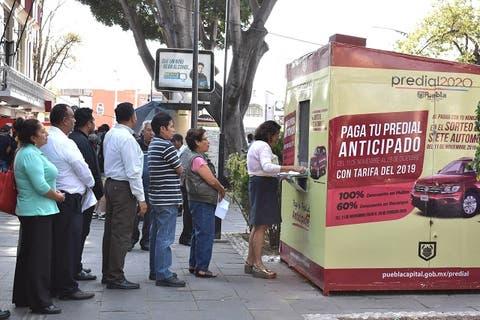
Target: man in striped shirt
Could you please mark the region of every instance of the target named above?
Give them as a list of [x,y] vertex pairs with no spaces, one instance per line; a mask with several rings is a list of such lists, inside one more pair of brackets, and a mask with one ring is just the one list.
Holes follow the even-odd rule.
[[182,205],[182,196],[180,188],[180,176],[183,170],[175,148],[170,141],[175,133],[175,130],[172,118],[166,113],[160,112],[152,119],[151,126],[155,136],[149,146],[148,151],[148,163],[150,179],[149,194],[150,203],[152,207],[151,214],[150,253],[150,273],[149,278],[156,281],[156,286],[181,287],[185,287],[185,282],[178,279],[176,274],[170,271],[172,263],[172,254],[170,246],[174,243],[176,220],[179,205]]

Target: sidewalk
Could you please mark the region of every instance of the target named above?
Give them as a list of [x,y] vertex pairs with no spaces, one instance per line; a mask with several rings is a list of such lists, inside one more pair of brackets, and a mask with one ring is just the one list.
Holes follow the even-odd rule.
[[[439,293],[435,294],[334,294],[325,298],[320,291],[299,275],[282,263],[275,263],[270,266],[278,272],[278,279],[274,280],[255,279],[243,273],[244,260],[228,241],[215,242],[214,255],[211,266],[212,271],[219,273],[219,277],[212,279],[199,279],[189,274],[187,268],[189,248],[175,243],[173,248],[175,256],[173,270],[178,273],[179,277],[187,281],[187,287],[182,289],[156,287],[153,281],[148,281],[148,253],[140,250],[139,244],[127,255],[125,272],[128,279],[140,283],[142,289],[133,291],[108,290],[98,281],[80,283],[81,289],[96,292],[95,300],[79,301],[54,301],[63,311],[61,315],[49,316],[32,315],[27,308],[14,308],[11,301],[18,230],[18,219],[0,213],[0,309],[9,308],[12,312],[11,319],[49,319],[150,320],[227,319],[231,320],[242,319],[337,319],[339,315],[373,312],[378,316],[387,316],[384,312],[453,312],[458,315],[462,311],[466,319],[480,319],[480,293],[452,294]],[[91,233],[87,241],[84,257],[84,265],[93,269],[93,273],[101,278],[101,245],[103,233],[103,221],[93,220]],[[244,232],[246,228],[243,218],[238,211],[231,211],[223,225],[223,232]],[[177,219],[177,240],[182,227],[181,217]],[[400,319],[400,313],[388,314],[387,319]],[[350,315],[354,318],[359,315]]]

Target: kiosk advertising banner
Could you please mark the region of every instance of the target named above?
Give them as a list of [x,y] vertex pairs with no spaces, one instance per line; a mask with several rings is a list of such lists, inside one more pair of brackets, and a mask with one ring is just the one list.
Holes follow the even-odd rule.
[[296,121],[296,112],[292,112],[284,117],[284,138],[283,161],[283,165],[293,165],[295,157],[295,143]]
[[[397,219],[407,215],[413,208],[410,202],[410,193],[413,183],[421,174],[423,167],[427,126],[428,111],[412,111],[410,112],[380,113],[337,117],[330,121],[330,132],[329,147],[330,153],[329,182],[327,217],[327,226],[361,223]],[[388,181],[388,191],[383,185]]]
[[[309,176],[302,179],[303,191],[285,182],[282,189],[282,211],[281,258],[320,287],[327,295],[329,291],[374,290],[411,290],[480,289],[480,258],[476,244],[480,242],[480,184],[473,162],[480,137],[476,127],[476,109],[480,101],[480,66],[412,56],[347,44],[331,42],[328,50],[320,49],[314,54],[302,57],[288,66],[287,103],[285,109],[285,143],[284,158],[296,164],[303,151],[298,139],[308,131],[308,156]],[[311,105],[309,124],[302,126],[300,111],[305,104]]]

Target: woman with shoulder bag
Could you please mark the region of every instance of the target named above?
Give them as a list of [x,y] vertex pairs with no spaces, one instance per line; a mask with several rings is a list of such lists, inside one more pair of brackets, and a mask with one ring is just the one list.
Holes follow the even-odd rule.
[[271,148],[279,142],[280,129],[280,125],[270,120],[263,123],[256,129],[254,137],[255,141],[250,145],[247,155],[247,163],[248,173],[250,177],[249,182],[249,196],[250,206],[249,223],[252,227],[249,239],[249,248],[247,260],[244,268],[245,272],[259,278],[271,279],[276,277],[276,273],[266,268],[262,261],[262,250],[264,242],[264,237],[266,229],[272,225],[281,223],[281,217],[278,196],[278,180],[276,176],[279,172],[283,172],[294,171],[302,173],[307,170],[301,166],[279,166],[277,157],[273,153]]
[[20,146],[14,161],[14,170],[16,185],[18,193],[16,213],[20,221],[20,232],[13,291],[13,303],[18,307],[30,307],[33,313],[42,314],[58,314],[62,310],[53,305],[50,293],[52,238],[52,217],[59,212],[56,202],[62,202],[65,198],[63,193],[55,190],[56,180],[58,172],[56,168],[43,154],[39,148],[46,144],[48,133],[41,123],[35,119],[24,120],[20,118],[16,120],[15,128]]
[[189,272],[194,273],[197,277],[206,278],[212,278],[217,276],[208,269],[212,255],[214,235],[215,233],[215,213],[217,202],[225,197],[225,189],[215,177],[215,169],[213,165],[205,155],[209,148],[209,143],[206,132],[203,128],[193,128],[188,131],[186,137],[186,141],[191,153],[185,169],[185,179],[190,211],[192,216],[193,228],[189,264]]

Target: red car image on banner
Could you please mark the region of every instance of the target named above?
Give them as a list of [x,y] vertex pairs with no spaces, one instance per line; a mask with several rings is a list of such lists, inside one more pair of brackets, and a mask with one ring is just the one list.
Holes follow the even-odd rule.
[[413,208],[410,199],[410,192],[415,181],[422,173],[424,158],[428,111],[407,111],[409,112],[367,114],[340,116],[330,121],[329,158],[329,173],[327,226],[373,222],[398,219],[410,213]]
[[416,181],[411,194],[412,204],[427,215],[434,213],[453,216],[460,214],[464,217],[468,218],[473,217],[479,212],[480,206],[480,183],[477,179],[477,174],[472,165],[473,158],[463,157],[450,163],[434,175],[422,178]]

